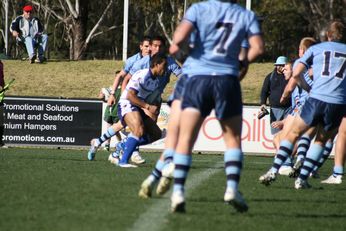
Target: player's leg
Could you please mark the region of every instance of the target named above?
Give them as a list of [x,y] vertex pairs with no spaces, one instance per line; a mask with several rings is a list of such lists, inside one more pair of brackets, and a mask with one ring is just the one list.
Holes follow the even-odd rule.
[[192,161],[191,150],[192,152],[193,145],[197,137],[199,129],[203,121],[200,113],[197,109],[191,108],[187,108],[182,111],[180,120],[179,127],[180,128],[178,141],[175,154],[174,155],[173,160],[175,167],[173,175],[174,177],[174,181],[173,192],[171,198],[171,208],[173,212],[185,212],[185,208],[184,187],[188,172],[190,168]]
[[295,182],[295,189],[301,189],[306,188],[310,185],[307,184],[307,179],[311,172],[314,166],[318,161],[322,155],[324,147],[325,142],[330,138],[334,136],[336,130],[339,126],[342,120],[344,105],[331,104],[316,100],[314,101],[312,105],[315,104],[315,111],[319,112],[318,116],[319,120],[323,125],[319,130],[314,143],[308,151],[299,176]]
[[[280,142],[285,134],[287,134],[287,128],[289,128],[293,122],[294,120],[294,116],[290,114],[283,120],[283,124],[284,123],[282,130],[281,130],[277,133],[275,135],[273,139],[273,142],[277,152],[280,146]],[[292,158],[293,157],[289,156],[280,168],[278,173],[281,175],[289,175],[292,171]],[[294,149],[293,154],[295,151]]]
[[[171,105],[171,109],[168,124],[167,130],[167,134],[165,140],[165,149],[156,163],[154,168],[151,173],[143,182],[140,190],[138,195],[142,198],[147,198],[151,196],[151,192],[153,187],[160,179],[162,175],[162,171],[164,167],[164,165],[173,160],[173,156],[177,141],[179,132],[179,122],[181,111],[181,100],[174,100]],[[162,195],[169,189],[171,178],[167,178],[164,182],[163,180],[161,186],[159,183],[157,190],[157,194]]]
[[322,155],[315,166],[314,166],[313,170],[310,175],[310,177],[317,178],[319,178],[318,170],[322,167],[325,162],[329,157],[334,145],[334,139],[337,133],[337,130],[335,130],[335,131],[331,138],[326,141]]
[[129,161],[133,152],[136,148],[141,142],[141,137],[143,136],[144,132],[144,125],[141,113],[140,112],[136,110],[132,110],[131,112],[128,112],[123,115],[123,119],[129,128],[131,132],[128,136],[125,145],[125,149],[122,157],[119,162],[119,166],[122,167],[133,167],[133,165],[129,165]]
[[238,190],[238,188],[243,162],[243,154],[241,148],[241,138],[242,120],[242,116],[238,115],[229,119],[223,120],[220,121],[221,127],[223,131],[223,135],[226,146],[226,150],[224,154],[225,170],[227,180],[227,184],[226,191],[224,195],[224,201],[230,204],[236,208],[240,212],[244,212],[248,210],[248,207]]
[[296,177],[299,175],[300,169],[302,166],[307,152],[310,146],[311,142],[311,141],[316,134],[318,127],[311,127],[300,137],[297,143],[297,158],[295,163],[293,167],[293,171],[292,174],[288,175],[291,177]]
[[97,150],[101,145],[101,144],[107,140],[112,139],[110,138],[117,134],[116,133],[120,131],[123,127],[122,123],[119,121],[118,123],[114,124],[106,130],[106,132],[102,134],[99,138],[92,139],[90,148],[88,152],[88,160],[94,160]]
[[336,154],[335,152],[334,163],[333,173],[330,177],[320,183],[331,184],[341,184],[342,182],[342,177],[344,173],[344,168],[346,156],[346,116],[344,116],[339,128],[338,133],[338,135],[335,148]]
[[[122,150],[121,150],[117,147],[115,151],[110,154],[108,160],[113,164],[118,164],[119,160],[122,155]],[[117,122],[112,124],[111,128],[115,131],[115,135],[113,136],[116,136],[118,140],[121,140],[120,132],[124,127],[123,123],[119,120]],[[119,141],[117,145],[121,142]]]
[[164,161],[164,165],[162,171],[162,176],[159,183],[156,191],[158,195],[162,195],[168,191],[170,187],[173,177],[174,167],[173,158],[176,146],[178,141],[179,131],[179,123],[181,115],[181,100],[173,100],[171,107],[171,116],[170,116],[167,129],[168,131],[166,138],[165,145],[165,149],[160,159]]
[[279,169],[285,160],[292,154],[294,147],[295,142],[296,142],[301,135],[302,134],[308,129],[308,126],[304,121],[298,114],[294,119],[294,121],[288,130],[287,134],[284,136],[280,143],[280,145],[279,149],[276,154],[273,164],[270,170],[265,174],[260,177],[259,180],[262,184],[269,185],[275,180],[277,174]]
[[323,128],[319,129],[316,135],[316,138],[314,142],[310,147],[307,153],[302,166],[300,170],[299,176],[295,182],[295,187],[296,189],[307,188],[312,187],[308,184],[307,179],[312,171],[314,166],[316,165],[319,159],[322,155],[326,141],[330,137],[330,133],[325,132]]

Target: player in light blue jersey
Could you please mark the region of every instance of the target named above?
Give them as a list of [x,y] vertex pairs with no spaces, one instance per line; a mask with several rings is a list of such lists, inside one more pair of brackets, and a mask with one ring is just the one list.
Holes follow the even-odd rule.
[[[160,36],[156,36],[152,38],[151,51],[151,55],[149,56],[144,57],[136,62],[132,67],[129,72],[122,86],[123,90],[125,88],[128,82],[128,81],[135,72],[142,69],[150,67],[149,66],[150,60],[152,56],[156,54],[158,52],[164,52],[165,50],[165,43],[164,39]],[[170,81],[170,76],[172,73],[177,77],[178,77],[182,74],[181,68],[173,58],[168,56],[167,59],[167,69],[164,74],[160,79],[158,97],[161,95],[164,90],[166,86]]]
[[[140,43],[140,52],[128,58],[125,62],[123,69],[116,75],[113,83],[112,90],[112,96],[117,89],[122,79],[126,78],[125,77],[130,71],[133,66],[136,62],[144,57],[149,55],[150,53],[151,37],[147,36],[144,36]],[[114,97],[110,97],[108,104],[111,105],[114,101]],[[150,66],[146,67],[147,68]]]
[[309,98],[305,102],[300,115],[296,116],[288,132],[281,141],[276,160],[272,167],[267,173],[260,177],[260,182],[264,184],[268,185],[276,179],[277,170],[285,159],[291,154],[295,143],[300,136],[311,126],[315,126],[320,123],[323,127],[319,134],[307,153],[306,158],[301,169],[299,176],[295,182],[295,189],[301,189],[310,187],[307,181],[307,179],[312,170],[314,165],[319,159],[322,154],[326,140],[331,137],[340,124],[342,119],[346,114],[346,44],[340,43],[345,27],[341,22],[331,22],[327,33],[328,41],[313,46],[308,49],[300,60],[300,62],[294,70],[293,78],[299,81],[300,74],[307,68],[312,67],[314,78],[314,82],[311,89]]
[[[274,143],[277,151],[280,146],[280,142],[283,137],[282,136],[287,133],[287,129],[289,129],[294,120],[295,116],[300,113],[302,105],[303,105],[308,95],[308,92],[298,85],[295,79],[291,78],[285,88],[283,96],[281,98],[281,102],[285,102],[291,95],[292,109],[290,114],[283,120],[278,122],[283,123],[283,128],[274,138]],[[311,139],[315,134],[315,130],[316,129],[312,128],[302,136],[298,143],[297,147],[297,151],[298,155],[304,158],[303,154],[305,154],[310,144]],[[305,51],[312,45],[316,44],[316,39],[309,37],[307,37],[302,39],[299,45],[299,57],[302,57]],[[278,174],[282,175],[294,176],[296,166],[291,167],[290,164],[287,168],[285,162],[279,169]],[[306,89],[311,88],[313,82],[307,69],[305,72],[301,73],[300,78],[304,84]],[[299,62],[298,58],[293,65],[293,70]],[[274,160],[275,163],[275,157]],[[291,160],[288,161],[291,162]]]
[[[114,97],[119,85],[121,81],[131,69],[135,62],[148,55],[149,55],[150,51],[151,38],[148,36],[144,36],[139,45],[140,50],[141,51],[127,59],[123,68],[120,72],[116,74],[112,87],[111,93],[107,102],[107,106],[106,111],[113,107],[112,111],[116,112],[118,110],[114,110],[114,107],[117,107],[117,103],[116,100],[119,100]],[[94,160],[96,153],[97,149],[101,146],[102,143],[109,139],[120,131],[123,127],[120,121],[114,124],[110,127],[106,129],[108,130],[98,138],[91,140],[91,146],[88,152],[88,157],[87,155],[88,160]],[[146,161],[140,156],[139,151],[132,156],[132,161],[138,164],[144,163]],[[118,156],[119,154],[116,150],[116,152],[110,154],[109,159],[112,163],[112,155]]]
[[174,33],[173,42],[170,48],[170,53],[174,55],[180,52],[190,34],[194,31],[195,35],[194,45],[190,52],[188,57],[183,65],[183,73],[188,76],[182,99],[182,110],[179,125],[179,136],[173,159],[175,167],[173,192],[171,198],[171,208],[173,212],[185,212],[184,184],[192,161],[191,153],[200,127],[203,121],[213,108],[221,125],[227,149],[225,153],[225,169],[227,177],[227,188],[223,199],[232,205],[240,212],[245,212],[248,208],[238,189],[243,156],[241,149],[241,138],[242,112],[241,91],[238,77],[240,63],[238,59],[242,41],[247,38],[250,45],[246,60],[242,64],[247,66],[247,61],[252,61],[263,52],[263,42],[258,22],[254,13],[246,10],[232,1],[217,1],[213,0],[193,4],[187,11],[183,20],[179,25]]

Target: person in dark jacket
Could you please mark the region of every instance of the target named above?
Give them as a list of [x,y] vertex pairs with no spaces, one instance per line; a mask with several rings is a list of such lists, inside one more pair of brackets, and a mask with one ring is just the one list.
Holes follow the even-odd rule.
[[284,66],[288,67],[288,62],[287,57],[281,56],[276,59],[274,71],[267,75],[263,83],[260,100],[261,110],[266,107],[267,103],[267,99],[269,99],[270,112],[270,116],[271,132],[274,136],[280,129],[280,128],[271,124],[274,122],[283,120],[288,114],[290,110],[291,106],[291,102],[289,101],[283,104],[280,103],[280,99],[283,92],[287,84],[291,74],[285,74],[285,72],[290,72],[290,70],[286,70]]

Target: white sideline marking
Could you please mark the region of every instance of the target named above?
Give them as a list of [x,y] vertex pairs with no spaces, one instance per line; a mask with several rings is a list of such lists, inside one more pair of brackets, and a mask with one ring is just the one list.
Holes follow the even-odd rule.
[[[146,212],[142,213],[128,230],[138,231],[139,230],[143,230],[158,231],[164,229],[167,222],[165,218],[170,212],[170,201],[169,196],[164,196],[165,199],[157,200]],[[185,195],[187,198],[193,189],[198,187],[201,183],[209,178],[213,175],[220,171],[225,171],[221,167],[225,164],[222,162],[218,162],[212,167],[204,171],[195,173],[188,176],[185,189],[187,190]],[[171,192],[170,191],[165,194],[170,196]]]

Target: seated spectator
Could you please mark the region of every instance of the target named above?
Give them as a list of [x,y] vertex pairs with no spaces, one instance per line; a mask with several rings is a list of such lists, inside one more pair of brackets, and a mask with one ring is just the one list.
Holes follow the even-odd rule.
[[25,44],[26,49],[28,54],[30,63],[34,63],[37,57],[36,54],[35,49],[37,46],[38,52],[38,62],[41,63],[45,61],[44,53],[47,45],[48,37],[47,35],[43,33],[43,26],[38,18],[32,16],[33,7],[31,5],[27,5],[23,7],[23,15],[18,16],[12,21],[10,29],[13,36],[16,38],[17,42]]

